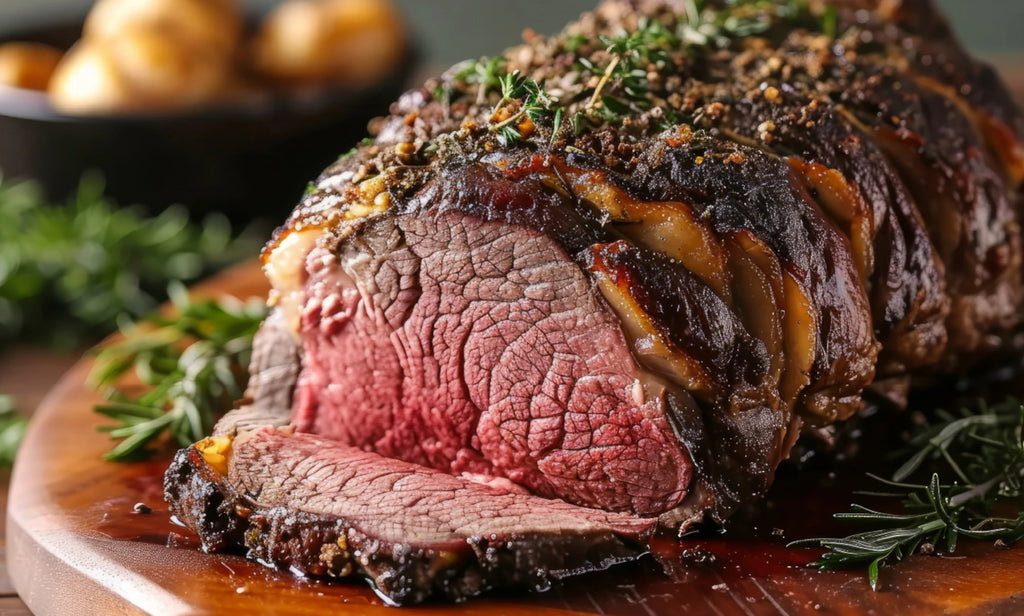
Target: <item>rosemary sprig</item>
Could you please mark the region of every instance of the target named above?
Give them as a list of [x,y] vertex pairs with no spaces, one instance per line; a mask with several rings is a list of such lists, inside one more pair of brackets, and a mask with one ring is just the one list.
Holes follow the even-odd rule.
[[0,395],[0,466],[7,467],[12,465],[28,424],[28,419],[19,413],[12,397],[5,395]]
[[[789,545],[824,547],[827,551],[812,565],[826,570],[867,565],[869,585],[876,590],[880,566],[901,561],[915,552],[955,551],[960,538],[997,540],[1009,545],[1024,538],[1024,444],[1022,437],[1024,409],[1019,402],[1011,400],[991,408],[982,403],[977,411],[964,410],[958,415],[939,411],[936,422],[922,426],[909,442],[906,462],[896,470],[891,480],[874,478],[899,491],[873,495],[901,498],[904,512],[899,514],[883,512],[852,504],[850,513],[835,514],[835,519],[866,524],[875,528],[841,538],[817,538],[798,541]],[[929,462],[939,463],[947,474],[956,478],[956,482],[944,486],[937,471],[924,485],[903,483]],[[995,517],[997,505],[1017,510],[1013,517]]]
[[251,230],[236,236],[225,217],[214,215],[206,218],[201,225],[190,221],[186,209],[172,206],[151,218],[136,208],[119,208],[103,195],[103,181],[94,176],[84,178],[77,194],[65,205],[53,205],[43,197],[40,187],[32,182],[0,181],[0,345],[13,340],[40,342],[59,348],[74,348],[93,342],[116,329],[118,316],[140,317],[159,305],[170,280],[193,281],[255,253],[264,239]]
[[[121,442],[103,457],[108,460],[124,461],[148,456],[147,446],[166,432],[182,447],[208,436],[217,415],[242,395],[246,382],[245,369],[250,359],[253,337],[266,312],[265,304],[257,299],[244,303],[232,300],[191,302],[184,286],[177,283],[169,291],[175,310],[171,317],[155,316],[122,328],[125,340],[98,350],[90,382],[103,391],[108,403],[96,407],[95,411],[115,420],[118,424],[99,428]],[[152,389],[138,397],[132,397],[114,386],[132,368],[141,381]]]

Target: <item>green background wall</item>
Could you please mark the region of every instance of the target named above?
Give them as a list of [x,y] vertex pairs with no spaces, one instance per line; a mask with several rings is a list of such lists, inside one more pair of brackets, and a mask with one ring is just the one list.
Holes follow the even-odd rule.
[[[517,42],[523,27],[530,26],[541,32],[552,32],[581,12],[592,6],[597,0],[395,0],[403,7],[427,52],[426,62],[431,65],[447,65],[464,58],[494,52]],[[985,55],[1024,52],[1024,0],[938,0],[953,19],[962,38],[973,50]],[[83,13],[93,0],[0,0],[0,33],[58,16],[70,20]],[[274,0],[248,0],[247,4],[256,10],[274,4]]]

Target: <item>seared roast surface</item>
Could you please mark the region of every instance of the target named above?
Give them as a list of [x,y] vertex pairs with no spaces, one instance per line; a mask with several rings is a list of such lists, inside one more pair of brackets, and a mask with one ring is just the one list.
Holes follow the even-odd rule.
[[963,52],[929,0],[802,2],[608,0],[554,38],[533,35],[500,58],[462,64],[404,97],[371,127],[375,137],[328,168],[263,253],[275,310],[257,337],[248,399],[217,426],[216,438],[181,452],[167,475],[167,499],[209,550],[240,549],[268,564],[329,576],[363,575],[392,602],[418,602],[434,594],[460,599],[496,587],[543,587],[555,578],[636,558],[653,524],[676,530],[706,519],[723,523],[737,506],[767,492],[776,469],[805,428],[830,427],[861,409],[864,389],[899,392],[914,378],[934,378],[1008,351],[1022,303],[1020,218],[1024,122],[996,75]]

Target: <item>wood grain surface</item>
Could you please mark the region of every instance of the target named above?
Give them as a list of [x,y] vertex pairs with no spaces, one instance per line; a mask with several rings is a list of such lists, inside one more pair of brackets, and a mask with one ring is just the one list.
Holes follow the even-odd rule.
[[[74,366],[40,406],[15,469],[9,505],[7,547],[11,578],[25,602],[38,616],[76,614],[292,614],[396,614],[359,582],[322,583],[272,571],[237,556],[203,554],[191,532],[173,524],[161,496],[162,475],[173,449],[168,447],[156,461],[136,464],[106,463],[100,459],[111,443],[95,429],[101,420],[91,411],[98,398],[84,383],[91,364],[87,358]],[[883,570],[880,592],[870,592],[862,572],[823,573],[805,567],[818,553],[784,547],[791,540],[833,531],[828,513],[844,508],[852,490],[863,482],[862,461],[855,457],[844,465],[782,472],[770,498],[738,520],[739,531],[726,536],[657,540],[653,556],[638,564],[580,578],[544,594],[484,598],[456,606],[434,605],[412,610],[418,614],[552,615],[557,614],[715,614],[719,615],[909,613],[1013,614],[1024,611],[1024,548],[1000,549],[988,544],[966,544],[953,557],[917,557],[898,567]],[[243,298],[266,291],[255,263],[227,273],[198,290],[200,294],[225,292]],[[148,516],[132,512],[137,501],[153,509]]]
[[[0,557],[6,549],[6,572],[0,562],[0,615],[151,614],[274,614],[283,616],[321,614],[396,614],[360,583],[319,583],[268,570],[237,556],[203,555],[190,532],[172,524],[161,496],[162,474],[172,449],[154,463],[127,465],[101,462],[100,457],[111,445],[95,428],[101,420],[90,410],[98,398],[83,384],[90,367],[87,360],[74,365],[40,405],[14,474],[6,537],[0,532]],[[883,569],[880,592],[871,593],[861,572],[822,573],[804,567],[816,553],[783,547],[791,539],[849,530],[828,525],[828,513],[845,509],[854,490],[862,486],[864,468],[879,458],[863,455],[840,467],[782,471],[769,499],[739,521],[747,530],[724,537],[658,541],[654,556],[639,564],[581,578],[546,594],[521,597],[492,597],[457,606],[434,605],[407,611],[414,614],[520,615],[540,616],[588,613],[665,615],[702,614],[754,616],[764,614],[929,614],[1006,615],[1024,613],[1024,548],[998,549],[986,544],[964,543],[955,556],[914,558],[898,567]],[[75,362],[72,357],[20,347],[0,355],[0,392],[14,394],[22,409],[34,409],[54,380]],[[200,287],[198,293],[262,294],[265,282],[251,264]],[[1024,60],[1012,57],[996,60],[1002,73],[1019,100],[1024,100]],[[8,474],[0,471],[0,507],[6,503]],[[154,508],[150,516],[131,513],[136,501]]]

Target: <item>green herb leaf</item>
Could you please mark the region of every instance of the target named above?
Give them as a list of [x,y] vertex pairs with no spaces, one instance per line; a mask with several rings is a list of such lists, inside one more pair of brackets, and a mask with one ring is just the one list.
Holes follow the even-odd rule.
[[[875,528],[842,538],[819,538],[796,541],[789,545],[826,548],[826,552],[812,566],[829,569],[868,565],[868,581],[874,591],[877,587],[880,566],[898,562],[913,554],[925,543],[948,553],[954,553],[960,539],[1000,540],[1009,545],[1024,538],[1024,444],[1021,437],[1024,426],[1024,407],[1016,400],[990,407],[981,402],[978,410],[963,410],[958,417],[940,410],[936,424],[922,426],[909,442],[905,463],[898,468],[891,480],[876,479],[890,487],[906,490],[902,493],[881,493],[874,496],[901,498],[904,514],[880,512],[855,504],[851,513],[836,514],[835,519],[858,522]],[[927,464],[940,465],[959,482],[949,485],[942,484],[939,472],[933,472],[926,484],[909,484],[904,481]],[[992,515],[996,508],[1016,511],[1015,517],[997,518]]]
[[835,39],[837,34],[838,26],[838,9],[832,5],[828,5],[824,8],[821,20],[821,28],[823,33],[830,39]]
[[264,239],[251,229],[235,239],[231,226],[223,216],[212,215],[199,224],[191,222],[184,207],[171,207],[152,217],[135,208],[119,208],[103,196],[104,183],[96,176],[85,177],[77,193],[66,206],[47,203],[36,183],[0,181],[0,296],[0,345],[16,339],[43,343],[60,348],[74,348],[94,341],[114,330],[120,315],[136,318],[154,309],[162,301],[164,290],[170,280],[193,281],[255,253]]
[[13,465],[18,450],[26,432],[28,420],[17,411],[13,398],[5,395],[0,395],[0,466],[9,467]]
[[[108,460],[125,461],[147,456],[151,452],[147,447],[166,433],[182,447],[208,436],[217,416],[242,395],[247,379],[245,370],[250,360],[253,336],[266,315],[266,306],[260,299],[243,303],[233,300],[191,302],[183,285],[177,284],[168,290],[176,311],[170,317],[154,316],[121,328],[125,339],[97,351],[95,365],[89,379],[90,383],[103,390],[108,403],[96,407],[95,412],[117,421],[115,425],[98,428],[121,442],[104,457]],[[152,388],[134,399],[114,386],[133,369],[136,375]]]
[[502,97],[495,106],[494,113],[507,104],[519,105],[506,119],[491,125],[490,130],[499,134],[506,145],[523,139],[517,127],[525,118],[529,118],[535,125],[550,122],[553,127],[551,139],[553,142],[560,126],[563,109],[557,105],[557,100],[547,92],[537,81],[521,76],[517,70],[499,78],[499,85]]
[[871,561],[868,571],[869,581],[870,586],[873,591],[877,591],[878,580],[879,576],[879,567],[884,557],[881,556]]

